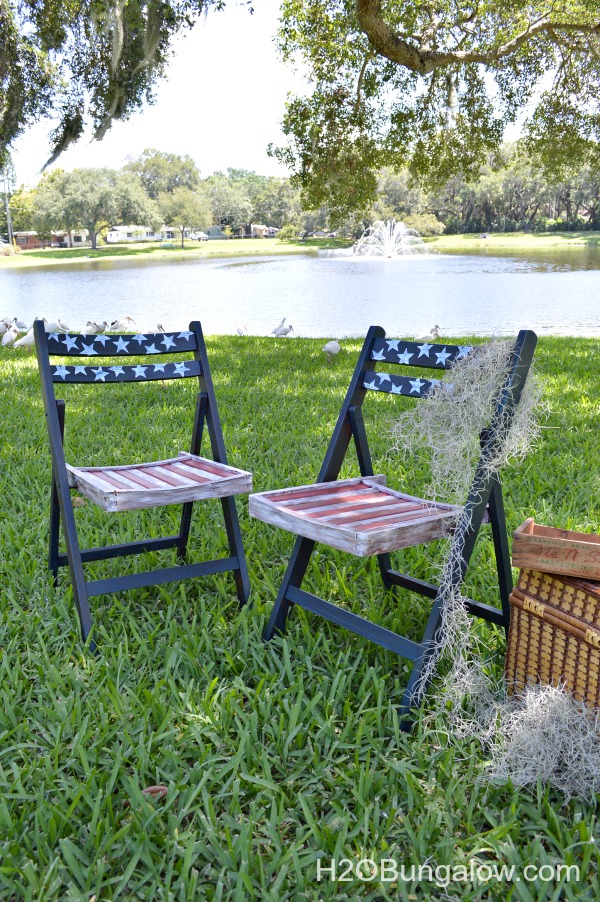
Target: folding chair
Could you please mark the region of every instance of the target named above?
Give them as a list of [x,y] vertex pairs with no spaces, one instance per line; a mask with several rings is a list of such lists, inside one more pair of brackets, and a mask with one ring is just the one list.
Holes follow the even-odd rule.
[[[136,335],[90,335],[45,333],[43,321],[35,321],[34,332],[52,459],[49,564],[56,585],[58,568],[68,564],[83,638],[87,642],[92,629],[89,597],[232,570],[240,603],[248,603],[249,581],[234,496],[252,490],[252,474],[228,465],[205,343],[199,321],[190,323],[189,331]],[[92,383],[110,395],[109,384],[192,378],[199,380],[190,451],[166,460],[119,466],[72,466],[66,463],[64,449],[65,401],[55,399],[55,384]],[[84,563],[175,547],[180,563],[186,556],[194,502],[209,498],[221,498],[230,555],[219,559],[91,581],[84,576]],[[71,494],[73,488],[109,513],[173,504],[183,504],[178,534],[80,550]],[[166,355],[186,355],[185,360],[121,366],[121,358]],[[199,456],[205,423],[210,441],[213,460]],[[77,358],[77,365],[51,365],[52,357]],[[61,521],[67,554],[58,552]],[[118,365],[102,365],[102,358],[118,358]],[[82,365],[82,357],[94,359]]]
[[[501,487],[498,477],[486,465],[513,418],[538,340],[532,331],[520,331],[512,349],[505,382],[499,385],[496,406],[491,423],[481,434],[481,455],[464,509],[470,516],[457,516],[463,508],[427,500],[387,488],[385,476],[374,474],[362,409],[367,391],[383,392],[423,399],[437,380],[426,374],[401,375],[375,371],[377,363],[445,370],[473,350],[468,347],[386,339],[382,327],[371,326],[366,337],[319,474],[316,484],[249,495],[250,515],[298,535],[264,638],[270,640],[276,632],[283,634],[290,606],[296,604],[414,662],[400,709],[403,716],[420,703],[426,689],[426,667],[434,651],[441,626],[444,592],[453,591],[463,583],[479,530],[484,521],[490,520],[497,568],[501,609],[472,600],[466,602],[470,613],[508,629],[512,578]],[[434,600],[421,641],[415,642],[302,589],[302,584],[316,541],[361,557],[377,555],[385,588],[402,587]],[[392,569],[390,552],[441,538],[451,532],[453,546],[451,579],[443,581],[446,589]],[[351,440],[355,443],[361,477],[351,479],[337,479]]]

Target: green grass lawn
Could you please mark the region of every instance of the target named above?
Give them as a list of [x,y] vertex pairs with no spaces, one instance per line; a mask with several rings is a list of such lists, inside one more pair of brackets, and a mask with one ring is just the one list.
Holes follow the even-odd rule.
[[139,247],[133,244],[113,245],[104,245],[95,249],[88,247],[57,249],[49,248],[25,251],[11,256],[0,256],[0,268],[11,268],[35,267],[77,262],[86,262],[91,259],[134,258],[144,258],[150,256],[156,259],[191,258],[202,258],[302,254],[308,253],[317,254],[319,250],[351,247],[352,241],[343,239],[316,238],[303,240],[299,239],[280,240],[275,238],[261,239],[229,240],[210,240],[202,242],[186,240],[183,249],[180,241],[145,244]]
[[[140,900],[503,899],[598,899],[599,893],[596,807],[574,800],[569,803],[543,785],[522,791],[481,781],[487,759],[479,746],[418,723],[411,736],[400,732],[396,711],[408,672],[405,661],[300,610],[292,611],[288,636],[265,645],[260,638],[294,541],[290,534],[249,518],[245,497],[238,502],[253,591],[252,609],[238,609],[231,576],[224,575],[91,600],[101,654],[92,657],[81,645],[67,573],[52,587],[46,569],[50,462],[35,357],[1,350],[3,502],[0,509],[2,689],[0,761],[0,899],[15,900]],[[348,339],[332,365],[325,364],[319,340],[234,337],[209,338],[208,344],[230,462],[253,471],[255,491],[311,482],[316,476],[361,343]],[[526,461],[507,470],[504,477],[509,531],[531,515],[544,524],[600,533],[600,488],[598,342],[590,339],[543,338],[536,356],[552,409],[538,448]],[[173,454],[189,445],[195,386],[179,383],[66,388],[68,460],[83,464],[122,462]],[[309,571],[306,587],[417,639],[430,603],[401,591],[396,598],[383,591],[376,563],[321,549]],[[444,887],[427,880],[388,882],[318,880],[317,864],[364,859],[392,859],[410,877],[410,866],[515,865],[515,882],[464,881]],[[124,540],[176,530],[178,508],[107,515],[89,503],[76,511],[84,544]],[[401,460],[388,456],[389,427],[401,398],[368,397],[364,415],[375,428],[374,459],[394,487],[423,490],[426,473],[406,474]],[[190,548],[194,559],[227,553],[218,501],[197,505]],[[491,544],[486,534],[478,545],[468,589],[473,597],[494,602]],[[578,864],[582,882],[523,880],[524,866]],[[505,640],[496,629],[482,624],[477,633],[496,673],[501,673]],[[433,574],[430,553],[410,549],[395,562],[425,578]],[[122,572],[123,560],[94,565],[97,576]],[[166,798],[151,798],[141,791],[154,783],[169,786]],[[148,563],[172,565],[171,552],[163,552]],[[342,475],[356,475],[352,455]]]
[[[187,241],[182,249],[180,241],[139,246],[133,245],[106,245],[93,250],[88,247],[64,249],[45,249],[25,251],[12,256],[0,257],[0,269],[47,266],[63,263],[86,262],[92,259],[105,259],[130,257],[137,258],[173,259],[177,257],[200,258],[302,254],[309,253],[317,254],[321,250],[330,250],[350,248],[354,242],[350,239],[338,238],[279,239],[268,238],[264,239]],[[487,238],[481,238],[480,234],[448,235],[424,239],[434,251],[467,254],[485,251],[491,254],[525,253],[541,250],[554,251],[567,248],[582,250],[587,247],[597,247],[600,243],[600,232],[567,232],[563,233],[490,233]]]
[[482,237],[482,233],[454,235],[444,235],[434,238],[425,239],[427,244],[439,251],[467,253],[484,250],[493,255],[495,251],[505,254],[513,252],[552,251],[567,249],[581,249],[587,247],[596,247],[600,245],[600,232],[591,232],[509,233],[486,233],[487,237]]

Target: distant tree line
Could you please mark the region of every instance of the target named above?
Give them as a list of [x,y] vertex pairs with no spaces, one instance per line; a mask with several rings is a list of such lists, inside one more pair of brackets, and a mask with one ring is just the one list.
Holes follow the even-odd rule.
[[[378,171],[376,200],[369,208],[335,219],[326,205],[316,210],[303,210],[301,190],[289,179],[264,176],[242,169],[229,169],[203,179],[192,158],[149,149],[119,170],[104,169],[54,170],[45,174],[35,188],[13,188],[8,202],[14,231],[36,230],[42,236],[54,231],[88,230],[93,247],[100,235],[112,225],[127,224],[156,227],[163,224],[180,230],[182,241],[186,229],[200,229],[219,224],[228,235],[240,234],[250,223],[262,223],[282,230],[282,238],[334,230],[342,236],[357,237],[374,219],[400,219],[423,234],[600,229],[600,172],[586,167],[561,180],[548,180],[522,153],[519,145],[505,145],[501,153],[481,167],[478,179],[467,182],[463,176],[450,177],[440,190],[426,192],[415,183],[407,170],[396,172],[387,167]],[[0,231],[7,232],[4,197],[0,214]]]

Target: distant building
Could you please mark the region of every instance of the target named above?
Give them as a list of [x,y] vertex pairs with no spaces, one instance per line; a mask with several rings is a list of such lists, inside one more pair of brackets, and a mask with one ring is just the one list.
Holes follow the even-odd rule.
[[83,246],[88,244],[89,238],[87,230],[57,231],[51,232],[50,237],[43,237],[38,235],[37,231],[33,230],[27,231],[15,231],[13,234],[17,246],[24,250],[51,247],[60,248]]
[[225,239],[229,236],[224,233],[224,226],[220,225],[212,225],[204,229],[205,234],[207,235],[208,239]]
[[131,242],[135,243],[157,241],[161,240],[162,235],[160,231],[155,231],[149,227],[134,225],[117,225],[110,228],[106,235],[106,242],[109,244]]
[[[155,230],[148,226],[128,225],[117,225],[110,228],[106,235],[106,242],[109,244],[122,243],[137,243],[166,241],[180,239],[182,234],[179,228],[163,226],[159,229]],[[184,238],[188,238],[193,237],[192,231],[188,228],[184,228]]]

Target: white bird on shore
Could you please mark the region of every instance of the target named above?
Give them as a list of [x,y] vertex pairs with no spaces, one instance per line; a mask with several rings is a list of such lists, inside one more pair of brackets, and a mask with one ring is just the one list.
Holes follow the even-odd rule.
[[19,332],[14,326],[10,326],[2,337],[2,347],[9,347],[13,346],[15,342],[19,337]]
[[336,355],[340,352],[341,348],[340,343],[336,340],[331,340],[324,345],[322,349],[325,353],[327,357],[327,361],[331,362]]
[[34,336],[33,325],[26,334],[15,341],[13,347],[16,348],[32,348],[35,344],[35,338]]
[[419,341],[426,341],[436,342],[441,336],[440,328],[437,324],[433,326],[429,333],[424,335],[419,336],[414,340]]
[[246,335],[248,331],[246,325],[242,323],[242,324],[237,327],[237,334],[240,336]]
[[135,325],[135,320],[130,316],[126,315],[112,322],[109,327],[110,331],[126,331],[131,329],[131,326]]
[[61,320],[48,322],[44,317],[44,328],[46,333],[66,332],[70,331],[68,326],[60,321]]
[[83,329],[81,334],[88,335],[98,334],[102,333],[107,329],[108,323],[104,322],[101,324],[95,323],[97,322],[88,321]]
[[276,330],[275,335],[278,337],[283,337],[288,335],[293,329],[292,325],[283,326],[283,325]]
[[27,331],[28,328],[26,324],[22,321],[15,317],[12,322],[17,329],[18,330],[22,332],[23,331]]
[[284,326],[286,318],[284,317],[281,321],[278,326],[277,326],[273,329],[271,334],[277,335],[280,334],[280,331]]

